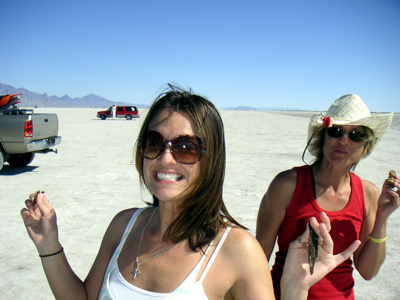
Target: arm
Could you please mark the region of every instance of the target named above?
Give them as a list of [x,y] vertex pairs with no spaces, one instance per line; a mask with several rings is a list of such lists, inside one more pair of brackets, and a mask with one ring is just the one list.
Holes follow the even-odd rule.
[[[329,219],[325,213],[321,213],[321,219],[325,219],[324,223],[319,224],[315,218],[311,218],[311,225],[316,232],[323,240],[323,245],[318,247],[318,256],[315,263],[314,272],[311,276],[310,270],[310,266],[308,262],[308,249],[296,240],[291,243],[289,249],[284,268],[283,275],[281,281],[282,300],[295,299],[307,299],[309,288],[325,276],[337,266],[350,257],[360,244],[360,241],[356,240],[350,247],[340,254],[333,255],[333,242],[330,236],[328,228],[330,228]],[[308,227],[301,237],[302,241],[309,241],[309,231]]]
[[[46,255],[56,253],[62,248],[58,238],[58,231],[55,211],[52,205],[48,201],[46,195],[38,193],[35,206],[31,199],[26,201],[26,208],[21,210],[21,214],[28,233],[35,245],[38,251],[39,255]],[[56,255],[41,258],[43,267],[53,293],[57,299],[62,299],[62,295],[71,295],[65,297],[71,299],[86,299],[86,291],[83,283],[71,268],[63,252]]]
[[280,227],[285,217],[287,207],[289,206],[295,191],[297,178],[297,172],[294,170],[288,170],[279,174],[274,178],[269,187],[260,204],[257,220],[256,237],[261,245],[268,260],[270,259]]
[[[90,273],[85,283],[76,275],[70,266],[64,253],[63,252],[53,256],[45,257],[41,258],[45,274],[54,295],[56,299],[92,299],[94,294],[98,295],[102,281],[102,277],[108,264],[107,257],[110,258],[112,254],[111,250],[115,242],[112,242],[118,234],[115,230],[114,224],[118,223],[114,219],[107,231],[98,255],[94,264],[91,270],[96,270],[97,275],[96,280],[91,280]],[[28,234],[34,243],[40,255],[45,255],[55,253],[62,248],[58,239],[58,230],[55,210],[44,194],[40,193],[37,197],[37,202],[34,206],[33,201],[27,200],[26,203],[27,208],[21,209],[21,214],[25,224]]]
[[379,191],[377,187],[368,181],[363,180],[364,194],[366,209],[366,213],[360,234],[361,245],[354,255],[354,263],[357,270],[364,279],[369,280],[373,278],[379,271],[380,267],[383,263],[386,255],[386,242],[380,243],[375,243],[369,240],[369,234],[378,239],[386,237],[386,230],[388,218],[399,206],[400,180],[398,176],[395,181],[396,192],[386,187],[387,181],[386,179],[382,187],[382,192],[379,196]]

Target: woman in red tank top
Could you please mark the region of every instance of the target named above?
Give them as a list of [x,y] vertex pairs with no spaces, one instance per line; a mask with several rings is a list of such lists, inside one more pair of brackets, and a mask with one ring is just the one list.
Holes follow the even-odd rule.
[[[277,175],[271,183],[261,202],[257,222],[256,236],[269,260],[276,241],[279,247],[271,273],[273,280],[276,299],[280,298],[280,283],[289,245],[301,232],[305,225],[311,217],[316,217],[320,222],[332,224],[331,234],[334,244],[334,254],[339,253],[357,239],[361,240],[361,245],[353,255],[354,265],[363,278],[369,280],[377,274],[385,258],[386,223],[389,215],[399,207],[399,199],[400,177],[395,179],[395,189],[386,188],[386,180],[381,193],[373,183],[360,178],[352,172],[359,161],[369,155],[392,121],[393,114],[377,115],[371,116],[370,112],[359,96],[352,94],[341,96],[334,102],[325,115],[316,115],[311,118],[309,128],[307,149],[315,158],[312,164],[287,170]],[[309,290],[308,299],[354,299],[353,262],[349,258]]]

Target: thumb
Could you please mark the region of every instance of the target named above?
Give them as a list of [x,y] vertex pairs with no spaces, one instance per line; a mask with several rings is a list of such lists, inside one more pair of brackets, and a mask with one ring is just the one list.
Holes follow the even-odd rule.
[[355,240],[347,249],[340,253],[336,255],[335,256],[335,260],[339,266],[339,264],[340,264],[349,258],[357,249],[361,243],[361,241],[359,240]]

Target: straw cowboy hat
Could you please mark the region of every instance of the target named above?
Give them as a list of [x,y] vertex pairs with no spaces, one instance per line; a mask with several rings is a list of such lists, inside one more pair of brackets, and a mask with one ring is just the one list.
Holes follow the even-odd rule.
[[308,142],[312,137],[314,130],[323,126],[327,127],[331,127],[334,125],[346,125],[365,126],[369,128],[374,132],[375,138],[375,145],[379,142],[382,137],[391,124],[393,117],[393,113],[377,115],[372,115],[365,104],[358,95],[352,94],[348,94],[340,97],[333,103],[325,114],[316,115],[312,116],[309,124],[308,137]]

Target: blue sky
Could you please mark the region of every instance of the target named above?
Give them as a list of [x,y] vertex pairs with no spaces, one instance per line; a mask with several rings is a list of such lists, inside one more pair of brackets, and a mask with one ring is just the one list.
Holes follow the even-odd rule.
[[207,97],[219,108],[236,106],[279,107],[291,109],[326,110],[335,99],[346,93],[358,93],[372,111],[400,111],[400,0],[274,1],[135,1],[131,0],[97,1],[76,0],[62,1],[50,1],[0,0],[0,36],[2,43],[0,50],[0,83],[60,97],[67,94],[72,98],[85,96],[92,93],[111,100],[139,104],[150,104],[168,82],[177,83]]

